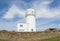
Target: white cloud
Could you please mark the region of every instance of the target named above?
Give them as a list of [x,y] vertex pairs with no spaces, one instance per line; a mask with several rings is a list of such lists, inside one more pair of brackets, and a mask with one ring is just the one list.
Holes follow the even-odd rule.
[[53,0],[48,0],[50,1],[47,0],[43,1],[45,0],[41,1],[43,2],[37,1],[34,3],[33,4],[32,9],[33,7],[36,11],[37,19],[38,17],[42,18],[40,17],[45,18],[54,18],[60,15],[60,10],[57,8],[51,9],[49,8],[49,4],[53,2]]
[[[35,1],[32,3],[32,7],[30,7],[36,10],[36,14],[37,18],[54,18],[59,16],[60,14],[60,10],[57,8],[51,9],[49,8],[49,4],[53,2],[53,0],[42,0],[41,2],[39,0]],[[6,13],[6,15],[2,18],[13,18],[15,14],[16,16],[16,14],[24,16],[25,15],[25,11],[27,11],[22,8],[18,8],[18,7],[14,5],[13,4],[11,8],[9,8],[9,9]],[[25,4],[26,6],[26,3],[22,3]]]
[[[60,10],[58,8],[50,9],[50,8],[48,8],[48,5],[53,2],[53,0],[52,1],[50,0],[48,1],[48,0],[42,0],[41,2],[37,0],[37,1],[34,2],[31,5],[33,6],[31,8],[35,9],[36,11],[37,18],[55,18],[57,17],[60,16]],[[16,5],[12,5],[12,7],[8,9],[8,11],[6,11],[5,15],[3,16],[3,18],[8,19],[8,18],[14,18],[15,15],[17,14],[17,15],[22,15],[24,17],[25,13],[26,10],[23,9],[23,8],[18,8]],[[38,28],[40,30],[41,29],[42,30],[43,29],[44,31],[45,27],[43,27],[44,25],[43,24],[49,23],[48,22],[54,21],[54,19],[53,20],[48,20],[46,21],[45,20],[43,21],[42,19],[41,21],[38,21],[39,23],[37,23],[37,26],[40,25],[39,27],[40,27],[40,29]],[[13,26],[16,27],[16,25],[14,25],[15,23],[22,22],[24,21],[24,19],[18,21],[20,21],[14,22],[14,24],[13,25],[10,25],[10,23],[6,24],[5,26],[3,26],[5,28],[6,25],[7,27]],[[25,4],[27,6],[27,3],[26,4],[23,2],[23,4]],[[22,4],[22,2],[20,0],[21,4],[20,5]],[[2,24],[1,26],[2,27],[3,24],[5,23]],[[48,26],[45,25],[48,28]],[[9,24],[10,26],[8,26]],[[15,4],[17,4],[15,3]],[[18,3],[18,2],[17,2]],[[22,20],[23,20],[23,21]],[[12,23],[11,23],[12,24]],[[42,25],[42,26],[41,25]],[[40,26],[41,26],[41,27]],[[42,27],[42,28],[41,27]],[[10,28],[9,29],[10,29]]]
[[16,15],[20,15],[24,16],[24,10],[21,9],[14,5],[12,5],[12,7],[8,9],[8,10],[4,16],[2,17],[5,18],[14,18],[15,15],[18,14]]
[[0,30],[6,30],[11,31],[12,30],[16,30],[16,23],[8,22],[9,23],[5,22],[0,22]]

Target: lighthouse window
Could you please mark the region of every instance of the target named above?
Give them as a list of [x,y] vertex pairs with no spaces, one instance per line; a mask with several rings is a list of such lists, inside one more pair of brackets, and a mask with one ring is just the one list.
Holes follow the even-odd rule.
[[23,32],[24,32],[24,29],[21,29],[18,31]]
[[20,25],[20,27],[23,27],[23,25]]

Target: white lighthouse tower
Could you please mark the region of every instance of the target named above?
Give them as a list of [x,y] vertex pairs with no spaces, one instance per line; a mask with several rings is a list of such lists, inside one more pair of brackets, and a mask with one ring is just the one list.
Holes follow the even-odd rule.
[[26,12],[26,23],[28,24],[28,28],[30,29],[27,29],[31,32],[32,31],[36,31],[36,23],[35,16],[36,18],[35,13],[36,12],[32,9],[28,9]]
[[36,21],[35,16],[36,18],[35,14],[35,11],[32,9],[27,9],[26,13],[25,14],[26,22],[24,23],[18,23],[17,26],[17,31],[20,32],[36,32]]

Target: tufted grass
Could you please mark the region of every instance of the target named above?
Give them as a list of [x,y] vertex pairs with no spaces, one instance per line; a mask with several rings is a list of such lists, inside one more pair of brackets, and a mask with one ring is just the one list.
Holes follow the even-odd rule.
[[47,39],[38,40],[41,41],[60,41],[60,36],[56,37]]
[[0,39],[0,41],[9,41],[5,39],[4,39]]

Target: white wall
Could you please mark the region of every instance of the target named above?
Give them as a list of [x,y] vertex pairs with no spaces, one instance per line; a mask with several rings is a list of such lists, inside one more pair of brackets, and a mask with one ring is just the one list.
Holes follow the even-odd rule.
[[27,16],[26,19],[26,23],[30,24],[28,25],[29,29],[30,32],[32,28],[34,32],[35,30],[36,32],[36,23],[35,16]]
[[[18,23],[17,26],[17,31],[20,32],[27,32],[28,30],[28,24],[24,23]],[[23,25],[21,28],[20,25]]]

